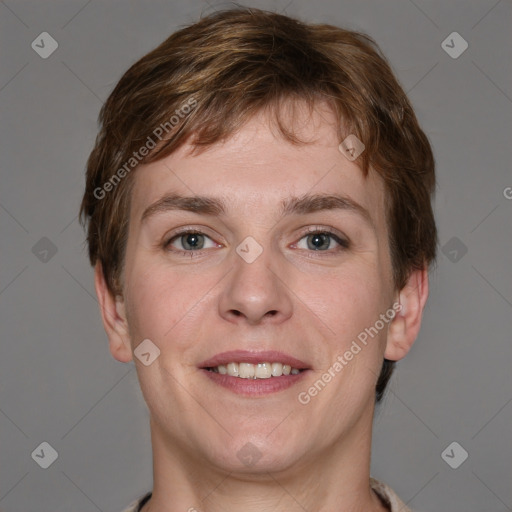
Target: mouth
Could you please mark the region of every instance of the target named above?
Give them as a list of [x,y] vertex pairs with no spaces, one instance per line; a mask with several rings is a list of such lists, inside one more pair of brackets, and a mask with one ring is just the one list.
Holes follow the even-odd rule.
[[243,362],[231,362],[225,365],[219,365],[215,367],[207,367],[206,370],[223,375],[247,379],[266,379],[274,377],[280,377],[284,375],[295,375],[305,370],[292,367],[289,365],[279,362],[263,362],[255,364]]
[[306,363],[281,352],[270,351],[260,352],[238,351],[231,351],[219,354],[199,365],[200,369],[215,383],[236,393],[251,396],[258,396],[287,389],[299,381],[310,368]]

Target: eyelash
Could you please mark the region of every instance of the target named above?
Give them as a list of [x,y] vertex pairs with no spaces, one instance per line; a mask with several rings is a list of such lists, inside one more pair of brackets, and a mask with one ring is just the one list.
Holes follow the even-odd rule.
[[[323,234],[327,235],[337,243],[339,247],[335,250],[319,251],[303,249],[311,253],[308,257],[316,257],[331,256],[339,252],[349,249],[350,245],[349,240],[338,235],[334,231],[327,228],[316,227],[312,227],[307,229],[293,245],[295,245],[305,237],[316,234]],[[179,255],[187,256],[191,258],[195,256],[200,256],[209,249],[193,250],[169,249],[171,243],[182,236],[189,234],[196,234],[203,235],[209,238],[213,241],[213,239],[199,229],[187,228],[175,233],[162,244],[163,249]]]
[[195,256],[200,256],[205,250],[189,251],[177,249],[169,249],[171,243],[175,240],[187,234],[198,234],[203,235],[211,239],[208,235],[199,229],[187,228],[177,232],[173,234],[171,238],[167,239],[163,244],[163,249],[170,251],[179,255],[187,256],[191,258]]
[[319,251],[309,250],[310,253],[314,254],[325,253],[325,255],[332,255],[334,251],[337,253],[341,251],[347,250],[350,246],[350,241],[346,238],[344,238],[337,234],[332,230],[327,228],[315,227],[310,227],[303,233],[299,239],[299,241],[306,237],[310,235],[319,234],[323,234],[327,235],[331,238],[337,243],[339,247],[333,251],[334,250],[323,251]]

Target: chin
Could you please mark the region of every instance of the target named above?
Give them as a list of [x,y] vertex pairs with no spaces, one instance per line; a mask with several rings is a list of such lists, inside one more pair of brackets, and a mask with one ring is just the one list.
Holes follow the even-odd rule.
[[[222,450],[213,449],[210,455],[212,464],[228,472],[243,474],[264,474],[283,471],[295,465],[304,449],[304,445],[301,441],[297,447],[289,435],[285,443],[281,436],[270,437],[265,434],[258,433],[253,432],[232,436]],[[270,431],[266,429],[262,432]]]

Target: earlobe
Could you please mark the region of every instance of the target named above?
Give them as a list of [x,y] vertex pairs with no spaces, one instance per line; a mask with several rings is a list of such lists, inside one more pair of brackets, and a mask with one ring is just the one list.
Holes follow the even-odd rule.
[[121,362],[130,362],[133,358],[125,309],[125,303],[121,296],[114,296],[108,287],[104,275],[101,263],[97,262],[95,266],[95,287],[100,307],[103,324],[109,340],[109,346],[112,356],[117,360]]
[[420,329],[423,311],[428,295],[428,271],[425,269],[412,271],[405,286],[400,290],[398,300],[400,307],[389,327],[386,348],[384,355],[385,358],[393,361],[397,361],[403,358],[409,351],[417,337]]

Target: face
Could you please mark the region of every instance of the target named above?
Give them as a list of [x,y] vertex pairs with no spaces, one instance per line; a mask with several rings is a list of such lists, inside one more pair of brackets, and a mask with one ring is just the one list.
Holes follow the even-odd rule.
[[[375,386],[382,362],[396,294],[393,287],[386,221],[383,183],[373,171],[365,178],[358,166],[339,151],[333,114],[320,106],[311,118],[304,112],[294,125],[297,133],[312,143],[295,147],[274,134],[264,114],[255,117],[228,141],[194,156],[187,145],[165,159],[139,168],[135,173],[123,283],[123,302],[118,304],[120,315],[126,318],[129,333],[122,342],[132,351],[147,338],[160,350],[160,355],[147,367],[135,358],[142,390],[155,427],[169,446],[208,465],[230,471],[277,470],[308,462],[344,440],[353,439],[373,410]],[[255,374],[265,378],[242,378],[237,372],[244,376]]]

